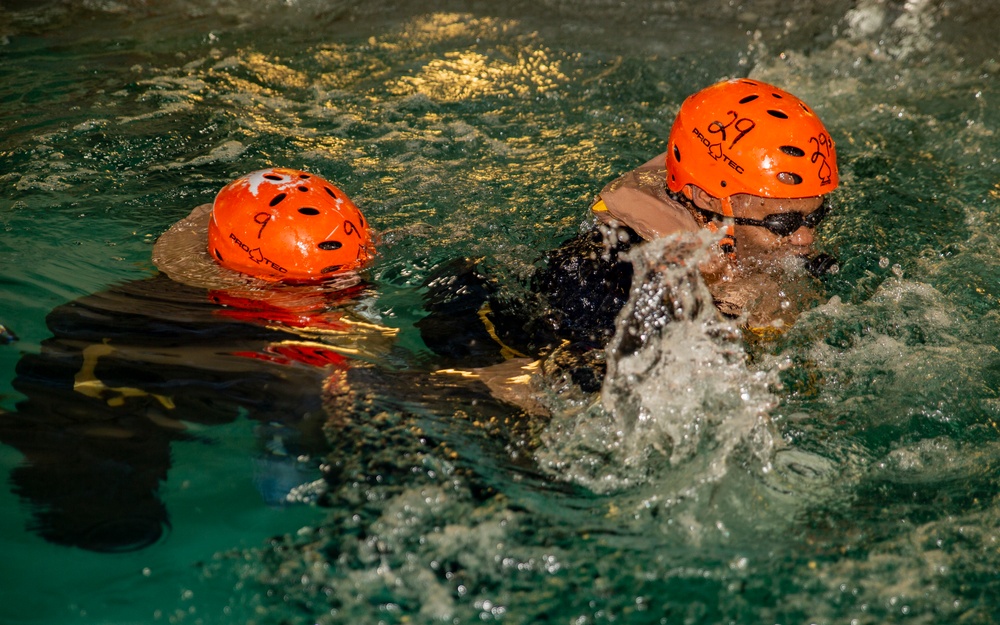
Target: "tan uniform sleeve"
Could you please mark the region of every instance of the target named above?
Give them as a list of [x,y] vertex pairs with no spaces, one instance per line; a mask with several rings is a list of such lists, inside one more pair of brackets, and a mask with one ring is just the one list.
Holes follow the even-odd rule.
[[592,207],[596,216],[606,222],[614,220],[631,228],[645,240],[658,238],[682,231],[698,231],[699,225],[687,210],[667,195],[665,187],[665,153],[608,184],[600,193],[598,202]]

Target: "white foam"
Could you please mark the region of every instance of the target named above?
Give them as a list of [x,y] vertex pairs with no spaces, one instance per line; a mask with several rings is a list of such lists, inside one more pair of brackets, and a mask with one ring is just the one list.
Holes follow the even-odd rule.
[[[537,454],[544,465],[601,493],[645,482],[667,470],[677,474],[680,466],[687,477],[681,488],[716,481],[725,475],[730,458],[737,448],[745,445],[766,466],[772,449],[768,413],[777,401],[768,386],[775,382],[773,372],[749,370],[739,330],[730,320],[721,319],[697,268],[714,235],[707,234],[657,240],[634,249],[630,256],[635,266],[632,295],[617,321],[617,332],[607,349],[607,372],[599,401],[581,409],[578,405],[556,413],[544,438],[547,446]],[[680,482],[660,482],[668,492]]]

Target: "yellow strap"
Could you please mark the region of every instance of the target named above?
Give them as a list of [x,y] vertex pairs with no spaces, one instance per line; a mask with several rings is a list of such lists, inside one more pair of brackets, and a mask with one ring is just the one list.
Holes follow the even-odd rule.
[[139,397],[150,396],[154,398],[166,409],[172,409],[176,406],[170,397],[157,394],[152,394],[137,388],[129,387],[109,387],[95,374],[98,359],[112,354],[115,350],[109,343],[108,339],[104,339],[101,344],[93,344],[82,350],[83,362],[81,369],[74,376],[74,391],[96,399],[104,399],[109,406],[116,407],[124,405],[125,399],[129,397]]
[[480,319],[492,340],[500,346],[502,356],[505,360],[509,360],[513,358],[527,357],[526,355],[507,345],[497,335],[495,327],[488,317],[491,310],[489,303],[487,301],[481,308],[478,313]]

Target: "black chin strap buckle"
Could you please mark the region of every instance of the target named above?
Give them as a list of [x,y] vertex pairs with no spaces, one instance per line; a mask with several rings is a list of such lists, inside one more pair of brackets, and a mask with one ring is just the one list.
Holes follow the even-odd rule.
[[805,261],[804,267],[811,275],[818,278],[828,273],[835,273],[839,268],[838,260],[834,256],[824,253],[804,257]]

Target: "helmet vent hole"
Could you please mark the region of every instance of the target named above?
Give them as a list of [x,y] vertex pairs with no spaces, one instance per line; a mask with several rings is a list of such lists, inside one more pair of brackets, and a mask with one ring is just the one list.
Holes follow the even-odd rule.
[[274,207],[286,198],[288,194],[282,193],[275,196],[269,203],[269,207]]
[[786,145],[779,147],[780,151],[788,155],[796,157],[801,157],[805,156],[805,151],[800,148],[793,146]]
[[681,160],[681,154],[679,149],[675,144],[673,147],[673,154],[676,161],[680,162]]
[[759,96],[755,94],[744,97],[738,101],[741,104],[746,104],[755,100],[758,99]]
[[783,96],[777,93],[772,93],[771,95],[774,97],[778,99],[782,99]]
[[266,179],[274,181],[282,181],[283,177],[279,175],[275,174],[265,174],[263,177]]
[[793,185],[797,185],[802,183],[803,179],[800,175],[790,172],[781,172],[777,174],[778,180],[784,184]]
[[342,270],[343,265],[335,265],[331,266],[325,267],[321,270],[321,273],[332,273],[337,272]]
[[300,174],[299,178],[302,179],[308,180],[311,176],[307,174]]
[[720,182],[720,186],[724,188],[725,186],[726,188],[727,184],[725,180],[724,180]]
[[326,251],[332,251],[340,249],[342,247],[342,243],[340,241],[332,240],[327,240],[329,241],[324,241],[318,244],[319,248]]
[[328,195],[329,195],[335,199],[339,199],[338,198],[336,194],[333,190],[328,187],[324,187],[324,189]]
[[303,207],[298,209],[298,212],[304,215],[317,215],[321,212],[317,209],[312,207]]
[[301,185],[296,188],[301,192],[305,192],[304,193],[309,191],[309,189],[308,187],[304,185]]
[[214,248],[214,254],[219,261],[223,261],[223,257],[222,255],[217,248]]
[[770,109],[766,111],[770,115],[776,118],[783,119],[788,119],[788,115],[781,111]]

